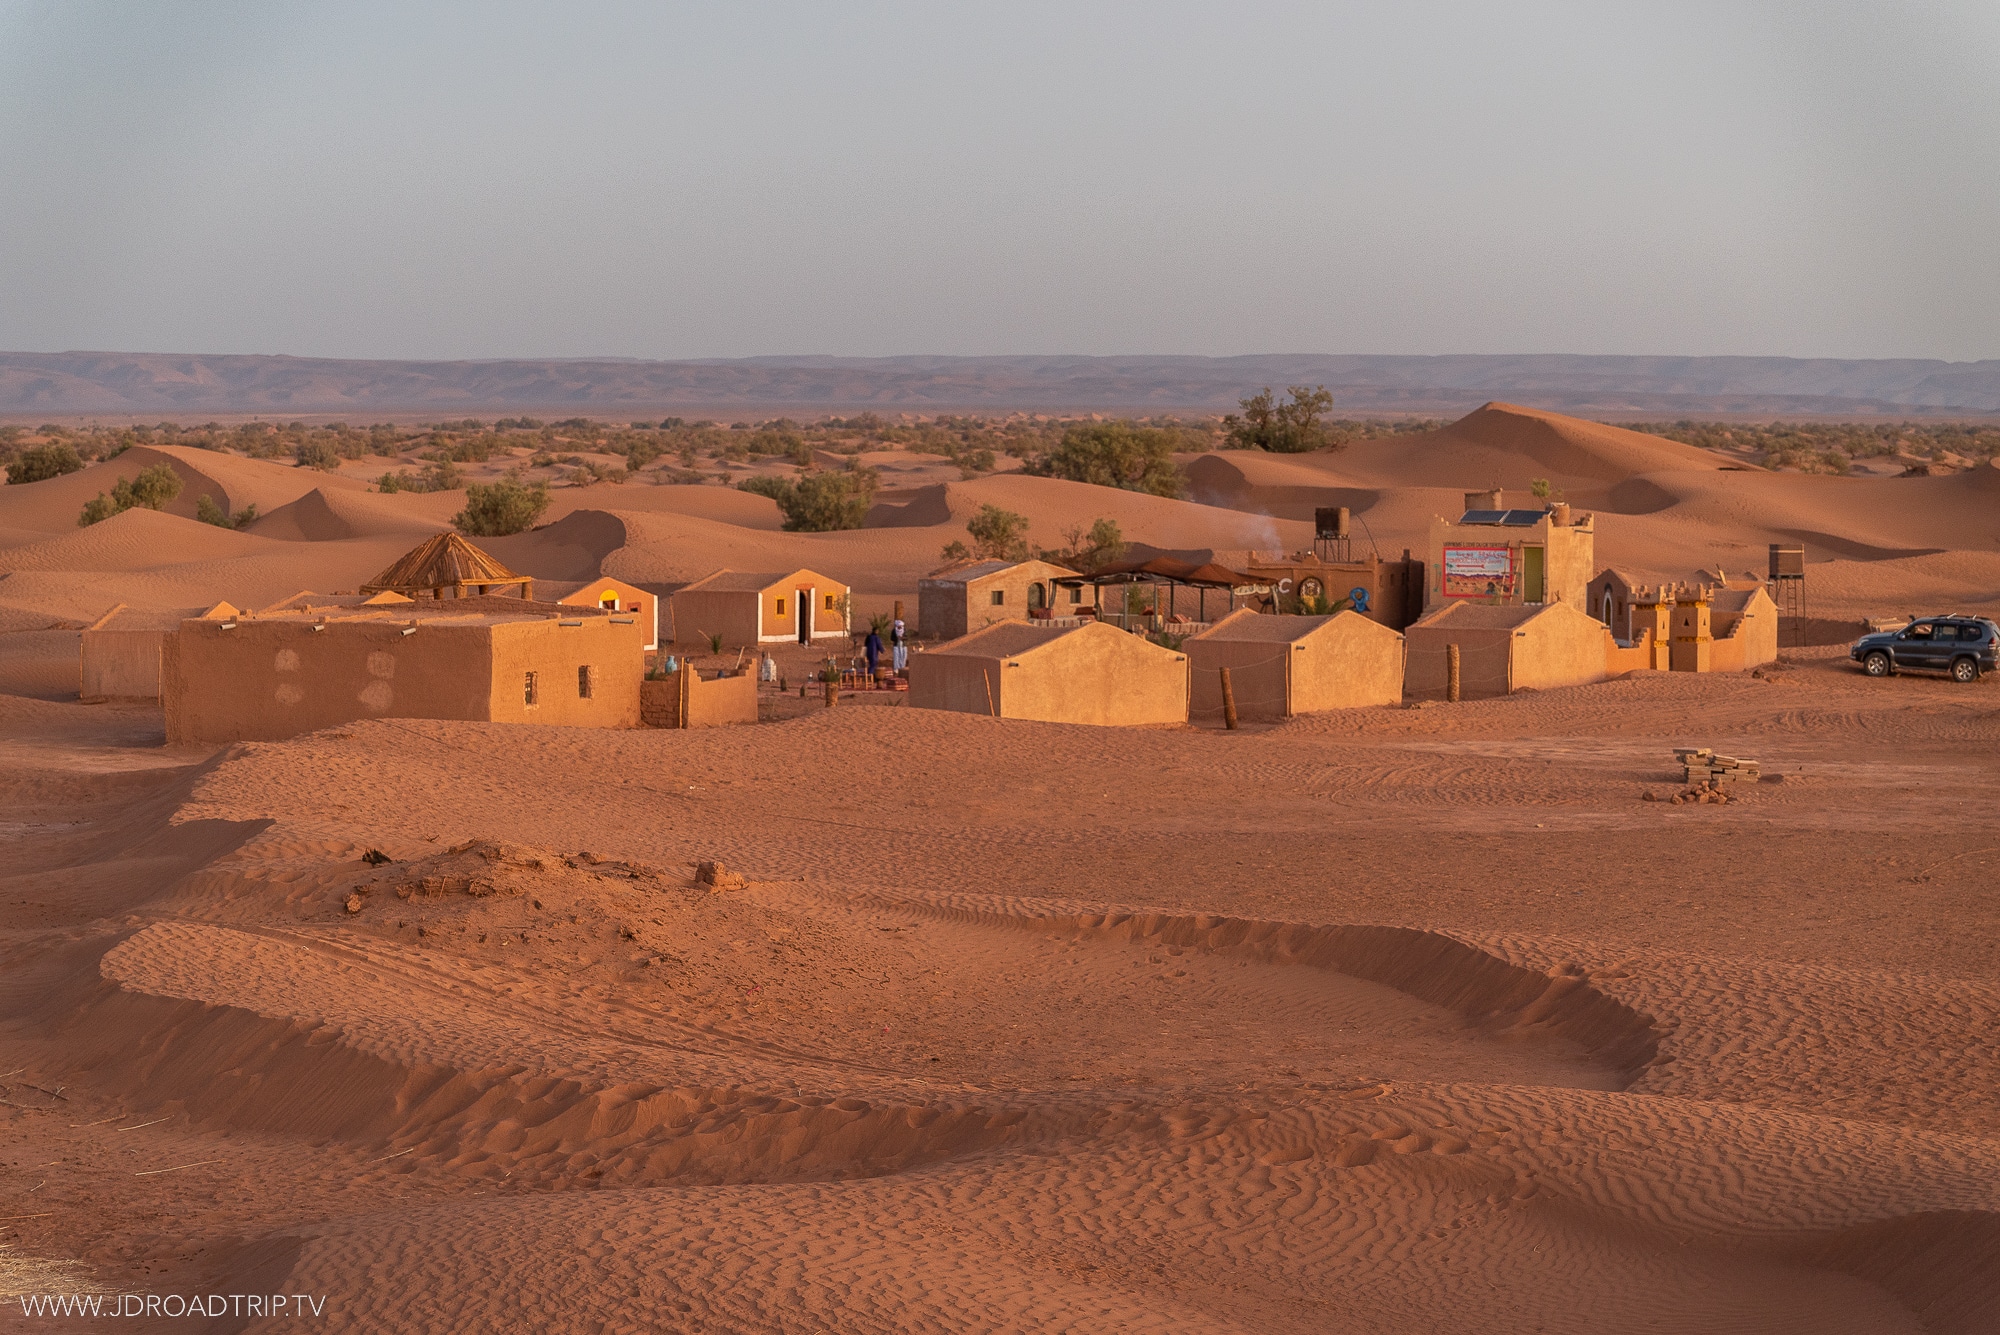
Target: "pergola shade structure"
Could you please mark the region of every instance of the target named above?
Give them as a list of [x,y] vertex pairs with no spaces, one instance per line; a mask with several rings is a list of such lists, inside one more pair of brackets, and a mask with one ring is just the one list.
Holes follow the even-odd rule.
[[425,541],[360,589],[365,596],[389,591],[414,599],[477,596],[516,588],[521,599],[532,599],[532,578],[517,574],[455,532],[445,531]]
[[[1098,603],[1100,618],[1107,615],[1102,609],[1108,605],[1101,591],[1105,585],[1149,584],[1166,587],[1169,601],[1167,612],[1171,616],[1173,592],[1182,587],[1198,590],[1197,620],[1206,622],[1206,593],[1211,590],[1223,591],[1229,610],[1234,610],[1233,594],[1236,589],[1254,585],[1258,582],[1249,576],[1213,563],[1196,564],[1165,557],[1153,557],[1145,560],[1122,562],[1102,567],[1086,575],[1061,578],[1054,581],[1058,586],[1087,585],[1099,588]],[[1127,622],[1130,615],[1123,611],[1125,600],[1122,596],[1115,605],[1122,610],[1109,614]]]

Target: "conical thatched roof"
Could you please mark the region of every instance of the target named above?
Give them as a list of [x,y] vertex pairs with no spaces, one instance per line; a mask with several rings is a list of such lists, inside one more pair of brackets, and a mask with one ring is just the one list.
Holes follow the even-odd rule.
[[489,588],[519,585],[524,597],[528,595],[530,578],[518,575],[454,531],[444,531],[425,541],[360,589],[364,595],[388,591],[411,596],[427,592],[440,597],[442,590],[486,592]]

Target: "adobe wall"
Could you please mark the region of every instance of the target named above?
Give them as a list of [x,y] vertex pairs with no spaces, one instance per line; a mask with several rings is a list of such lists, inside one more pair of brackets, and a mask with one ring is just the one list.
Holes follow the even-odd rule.
[[1446,699],[1448,682],[1448,645],[1458,643],[1461,653],[1461,699],[1491,698],[1506,695],[1510,688],[1510,658],[1513,644],[1511,630],[1413,625],[1404,632],[1405,646],[1404,699]]
[[[1044,604],[1056,616],[1081,615],[1084,607],[1093,606],[1095,589],[1081,588],[1082,601],[1072,605],[1068,600],[1069,590],[1051,587],[1055,577],[1068,572],[1048,563],[1034,561],[1020,564],[973,581],[965,586],[964,617],[970,632],[1000,620],[1027,618],[1030,611],[1029,596],[1031,585],[1042,584],[1049,601]],[[1003,596],[1003,602],[996,606],[991,599],[996,591]]]
[[84,630],[80,637],[80,697],[85,700],[114,698],[159,699],[161,692],[161,656],[167,632],[160,630],[106,630]]
[[720,634],[726,647],[739,647],[758,644],[760,635],[759,610],[760,595],[756,593],[694,590],[674,593],[670,600],[674,641],[685,644],[704,643],[709,634]]
[[1596,570],[1593,527],[1575,524],[1565,527],[1552,524],[1549,529],[1545,555],[1545,601],[1552,604],[1559,603],[1597,619],[1588,604],[1589,587]]
[[1098,624],[1079,629],[1037,652],[1001,661],[999,706],[1003,717],[1106,726],[1123,726],[1186,722],[1189,714],[1188,660],[1184,654],[1161,648],[1127,632]]
[[1665,671],[1666,664],[1657,660],[1651,629],[1642,630],[1638,640],[1628,648],[1619,648],[1614,638],[1606,650],[1606,674],[1610,677],[1619,677],[1633,671],[1657,668]]
[[243,619],[227,630],[222,622],[188,621],[164,640],[160,681],[169,743],[212,743],[281,739],[364,718],[395,717],[483,720],[489,717],[492,670],[490,627],[430,624],[405,637],[394,622],[334,622],[321,632],[304,622]]
[[956,654],[918,653],[911,654],[909,662],[909,703],[910,707],[950,710],[981,715],[998,715],[1000,706],[1001,660]]
[[[575,726],[627,728],[639,727],[639,687],[643,678],[645,629],[637,624],[604,616],[579,618],[581,623],[552,620],[508,622],[492,627],[489,716],[493,721]],[[581,696],[578,668],[592,667],[591,697]],[[526,704],[525,677],[530,670],[537,674],[536,704]],[[428,623],[411,638],[419,640],[431,627]]]
[[958,582],[925,579],[919,581],[916,635],[925,640],[947,640],[960,638],[969,633],[966,586]]
[[1711,671],[1743,671],[1776,661],[1778,657],[1778,616],[1776,604],[1760,589],[1752,595],[1743,613],[1730,615],[1727,635],[1717,628],[1712,645]]
[[1610,652],[1616,647],[1608,628],[1594,618],[1565,604],[1554,606],[1514,632],[1510,679],[1511,691],[1525,688],[1543,690],[1606,680]]
[[[697,671],[687,684],[690,694],[689,727],[701,727],[758,722],[757,684],[755,677],[747,674],[704,681]],[[640,684],[640,719],[642,726],[653,728],[680,728],[680,671],[662,678],[642,680]]]
[[1351,612],[1342,612],[1321,630],[1302,642],[1303,652],[1294,652],[1291,659],[1291,707],[1294,714],[1401,703],[1405,676],[1405,637],[1373,620]]

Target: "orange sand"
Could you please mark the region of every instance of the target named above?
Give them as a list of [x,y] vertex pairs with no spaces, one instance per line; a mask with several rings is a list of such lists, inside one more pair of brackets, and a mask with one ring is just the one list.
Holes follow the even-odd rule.
[[[242,534],[144,512],[76,531],[73,514],[111,472],[0,491],[0,1019],[0,1290],[317,1294],[337,1331],[769,1331],[1982,1332],[2000,1307],[2000,920],[1995,917],[1998,685],[1860,678],[1837,648],[1801,651],[1757,678],[1660,675],[1460,706],[1346,711],[1241,731],[1064,728],[917,711],[868,695],[755,728],[625,733],[390,720],[218,752],[165,750],[158,710],[74,703],[75,628],[108,607],[269,601],[303,588],[351,588],[450,516],[453,496],[378,495],[300,469],[160,450],[266,516]],[[782,534],[761,497],[635,484],[564,491],[545,528],[491,546],[531,575],[677,581],[716,567],[816,566],[914,610],[914,579],[986,500],[1030,514],[1040,540],[1108,515],[1134,540],[1174,550],[1300,545],[1312,504],[1350,497],[1384,549],[1413,545],[1462,490],[1549,476],[1598,516],[1603,556],[1649,576],[1759,567],[1771,534],[1809,533],[1828,616],[2000,603],[2000,534],[1958,518],[1990,513],[1996,478],[1824,479],[1726,470],[1698,450],[1497,407],[1441,432],[1303,460],[1218,454],[1195,462],[1207,506],[1010,476],[917,486],[858,533]],[[1711,745],[1762,760],[1767,778],[1727,806],[1672,806],[1674,745]],[[696,860],[718,857],[749,884],[715,891],[691,878]]]

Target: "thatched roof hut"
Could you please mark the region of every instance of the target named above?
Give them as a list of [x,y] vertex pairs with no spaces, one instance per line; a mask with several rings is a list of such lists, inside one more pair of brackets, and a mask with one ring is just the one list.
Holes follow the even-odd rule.
[[464,597],[517,587],[520,598],[532,598],[532,578],[516,574],[454,531],[444,531],[425,541],[360,589],[363,595],[392,592],[413,598]]

